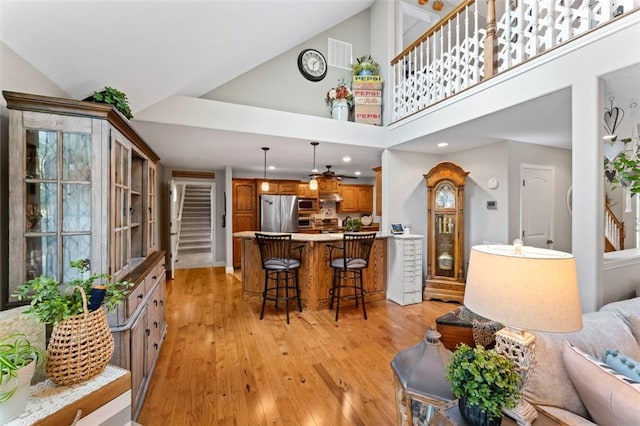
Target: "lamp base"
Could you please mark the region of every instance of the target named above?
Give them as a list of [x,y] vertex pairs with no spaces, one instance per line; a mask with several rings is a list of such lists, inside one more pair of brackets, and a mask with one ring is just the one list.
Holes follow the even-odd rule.
[[[506,327],[496,332],[496,344],[495,348],[497,352],[512,360],[515,364],[522,378],[522,389],[526,384],[530,376],[535,360],[535,336],[523,330],[510,327]],[[530,425],[537,418],[538,414],[534,407],[521,397],[516,408],[509,410],[504,408],[502,412],[514,419],[519,426]]]

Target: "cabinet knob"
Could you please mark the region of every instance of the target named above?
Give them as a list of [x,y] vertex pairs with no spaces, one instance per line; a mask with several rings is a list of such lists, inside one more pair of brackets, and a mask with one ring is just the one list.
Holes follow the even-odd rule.
[[157,278],[157,276],[152,276],[152,279],[155,281]]
[[156,321],[154,321],[154,327],[157,328],[158,328],[158,322]]
[[145,332],[148,337],[150,334],[151,329],[150,331],[150,329],[146,329]]
[[154,300],[154,305],[157,306],[158,306],[158,300]]
[[154,349],[156,349],[157,350],[159,346],[158,343],[154,343]]
[[140,294],[136,297],[139,299],[143,299],[144,295],[145,294]]
[[164,305],[164,301],[162,299],[160,302],[161,307],[162,306]]

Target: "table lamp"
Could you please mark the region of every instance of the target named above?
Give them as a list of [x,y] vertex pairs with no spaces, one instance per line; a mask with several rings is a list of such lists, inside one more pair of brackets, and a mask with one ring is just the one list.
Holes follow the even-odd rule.
[[[528,380],[535,362],[535,337],[524,329],[548,332],[572,332],[583,328],[575,262],[575,258],[570,254],[559,251],[523,246],[521,240],[516,240],[513,245],[484,245],[472,247],[470,257],[463,305],[475,313],[498,322],[506,326],[496,333],[496,351],[513,360],[522,376],[523,389]],[[530,424],[537,416],[537,411],[522,397],[515,409],[503,411],[520,425]]]

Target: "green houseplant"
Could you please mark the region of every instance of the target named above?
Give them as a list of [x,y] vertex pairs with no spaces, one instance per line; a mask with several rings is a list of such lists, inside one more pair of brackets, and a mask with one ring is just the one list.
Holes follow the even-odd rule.
[[0,339],[0,424],[5,424],[22,413],[26,407],[28,396],[28,388],[35,371],[36,366],[42,364],[45,356],[41,350],[31,344],[24,334],[13,334]]
[[343,226],[346,230],[350,232],[357,231],[361,228],[361,219],[359,218],[349,218],[344,222]]
[[[462,415],[470,424],[479,425],[485,425],[500,424],[503,408],[512,408],[516,406],[521,393],[522,382],[521,377],[512,361],[492,349],[488,350],[480,345],[472,348],[465,344],[460,344],[453,353],[446,367],[446,378],[451,383],[453,393],[459,400],[459,407]],[[474,408],[478,413],[473,413]]]
[[78,291],[74,291],[75,287],[81,287],[89,298],[93,287],[100,284],[107,287],[102,305],[109,311],[113,310],[126,296],[129,288],[134,284],[127,281],[115,282],[110,282],[110,276],[106,274],[90,274],[87,260],[82,259],[69,262],[71,267],[78,270],[79,274],[73,279],[66,283],[60,283],[56,280],[47,276],[41,276],[30,280],[18,287],[15,295],[19,301],[30,297],[30,307],[24,312],[37,318],[40,322],[54,325],[70,317],[83,313],[83,305],[82,296]]
[[378,75],[379,71],[379,64],[373,60],[372,55],[365,55],[355,59],[357,60],[352,65],[353,75]]
[[101,91],[96,91],[89,97],[84,100],[95,102],[108,104],[112,105],[126,117],[131,120],[133,117],[128,101],[127,96],[124,92],[118,90],[112,87],[107,86]]
[[[605,176],[612,184],[617,185],[623,188],[627,188],[630,192],[631,196],[640,194],[640,159],[634,149],[629,149],[632,138],[626,138],[619,140],[624,144],[622,151],[611,160],[605,156],[604,163]],[[617,138],[615,136],[609,143],[616,143]]]

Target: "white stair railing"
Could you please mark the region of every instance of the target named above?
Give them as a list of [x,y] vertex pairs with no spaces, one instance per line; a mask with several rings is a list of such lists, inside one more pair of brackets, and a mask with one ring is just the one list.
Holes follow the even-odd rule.
[[608,205],[606,205],[605,208],[604,222],[605,235],[606,241],[607,239],[615,251],[624,249],[624,239],[625,237],[624,224],[618,220]]
[[465,0],[438,23],[392,60],[393,110],[392,122],[400,120],[480,82],[484,79],[506,70],[570,40],[583,33],[611,19],[611,6],[608,0],[503,0],[504,13],[496,21],[494,0],[487,0],[486,17],[479,14],[477,1]]

